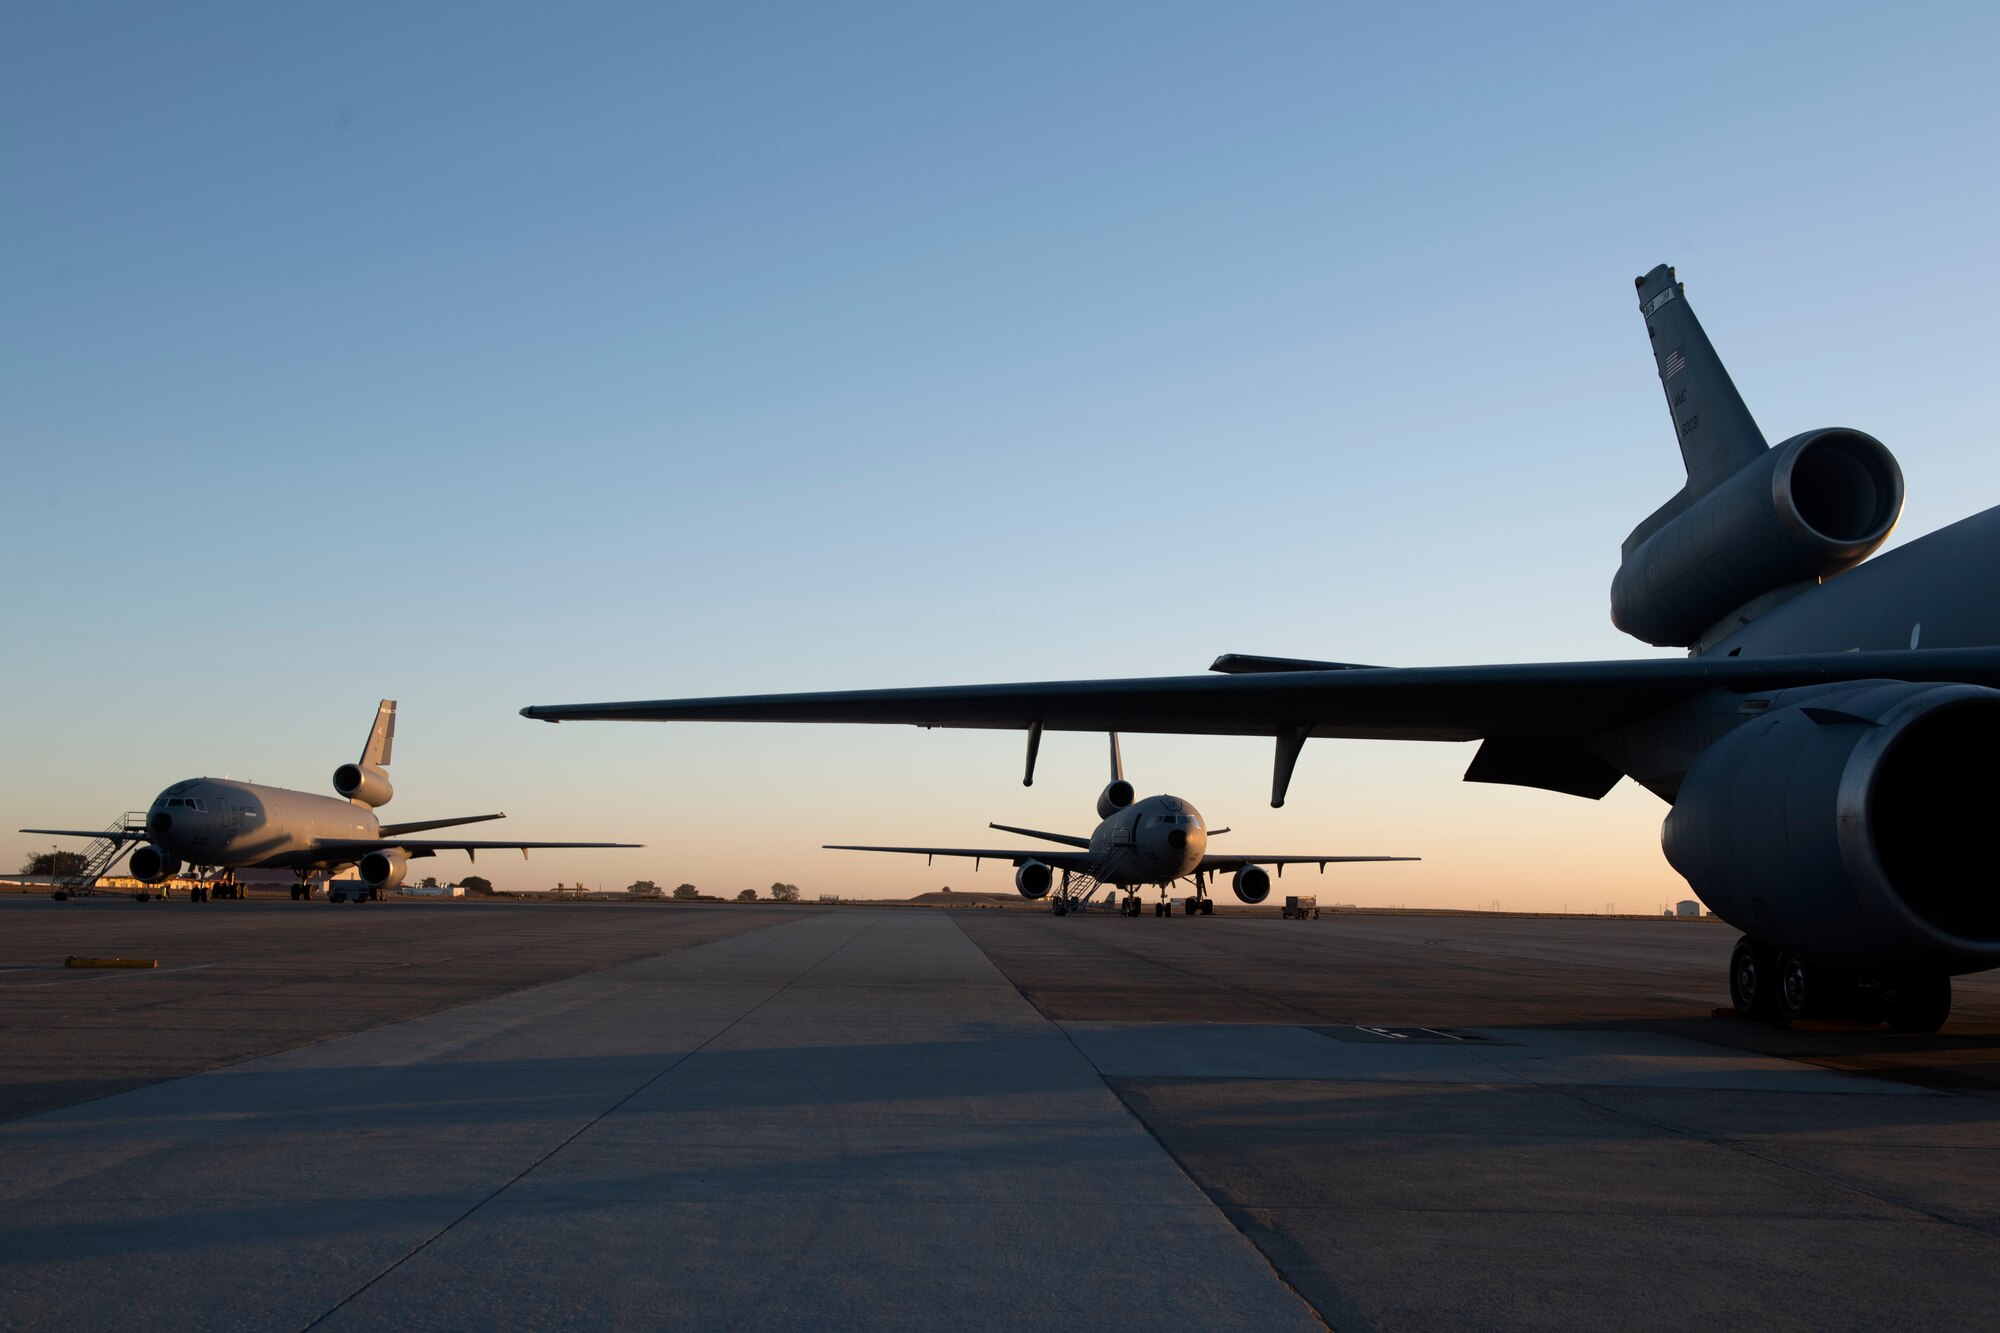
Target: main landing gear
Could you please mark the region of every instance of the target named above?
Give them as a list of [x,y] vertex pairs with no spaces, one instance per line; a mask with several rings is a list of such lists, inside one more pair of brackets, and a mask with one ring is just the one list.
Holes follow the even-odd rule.
[[224,870],[203,882],[198,882],[190,891],[190,902],[206,902],[213,899],[232,900],[241,900],[245,897],[241,885],[237,883],[232,871]]
[[1730,964],[1730,994],[1735,1010],[1742,1018],[1787,1021],[1805,1018],[1840,1018],[1866,1024],[1887,1023],[1893,1031],[1908,1033],[1935,1033],[1948,1018],[1951,1007],[1951,984],[1948,974],[1934,973],[1870,976],[1839,972],[1779,951],[1746,935],[1737,942]]

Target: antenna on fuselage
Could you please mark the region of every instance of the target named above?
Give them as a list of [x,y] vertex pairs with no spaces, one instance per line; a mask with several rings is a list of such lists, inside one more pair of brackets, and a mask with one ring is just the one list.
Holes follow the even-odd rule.
[[1111,779],[1115,782],[1124,779],[1123,766],[1118,733],[1114,731],[1109,735]]

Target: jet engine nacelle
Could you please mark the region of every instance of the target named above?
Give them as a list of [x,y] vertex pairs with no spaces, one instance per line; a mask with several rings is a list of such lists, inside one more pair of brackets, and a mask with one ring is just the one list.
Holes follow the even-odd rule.
[[1248,865],[1237,869],[1232,878],[1232,888],[1238,899],[1247,904],[1260,904],[1270,895],[1272,885],[1271,874],[1261,866]]
[[407,870],[409,857],[400,849],[385,849],[370,852],[363,856],[358,865],[359,874],[365,885],[372,891],[386,892],[394,889],[403,883]]
[[1780,691],[1766,715],[1740,726],[1705,751],[1688,771],[1662,832],[1666,857],[1717,915],[1751,935],[1806,962],[1882,974],[1905,970],[1964,972],[2000,966],[2000,895],[1994,894],[1990,820],[2000,788],[1992,757],[2000,746],[2000,691],[1969,685],[1878,681]]
[[151,844],[143,844],[134,850],[129,860],[129,870],[133,877],[146,884],[156,884],[169,879],[180,871],[181,863],[178,858]]
[[1104,819],[1132,804],[1136,795],[1135,790],[1129,781],[1119,778],[1109,783],[1100,796],[1097,805],[1099,818]]
[[1031,860],[1023,863],[1017,870],[1015,879],[1018,892],[1026,899],[1041,899],[1047,895],[1053,882],[1053,869],[1047,864]]
[[1832,577],[1862,561],[1886,539],[1898,519],[1904,498],[1904,479],[1892,454],[1875,438],[1854,430],[1835,428],[1808,432],[1784,441],[1665,521],[1650,519],[1629,537],[1611,591],[1612,619],[1620,630],[1658,646],[1691,646],[1719,627],[1726,616],[1758,598],[1795,584]]
[[370,807],[377,807],[387,804],[393,796],[393,788],[386,772],[377,766],[358,763],[349,763],[338,766],[333,776],[333,787],[339,795],[353,802]]

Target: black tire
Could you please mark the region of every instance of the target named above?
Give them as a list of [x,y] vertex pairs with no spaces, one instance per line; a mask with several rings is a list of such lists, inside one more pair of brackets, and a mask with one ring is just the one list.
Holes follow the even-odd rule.
[[1794,955],[1780,955],[1774,999],[1775,1014],[1782,1022],[1802,1019],[1817,1013],[1820,1007],[1820,977],[1818,971]]
[[1926,1034],[1938,1031],[1949,1017],[1952,1000],[1950,978],[1946,974],[1901,979],[1894,984],[1886,1005],[1887,1020],[1892,1030],[1903,1033]]
[[1772,1017],[1776,1008],[1777,957],[1775,951],[1745,935],[1737,943],[1731,959],[1729,981],[1732,1002],[1740,1018],[1756,1020]]

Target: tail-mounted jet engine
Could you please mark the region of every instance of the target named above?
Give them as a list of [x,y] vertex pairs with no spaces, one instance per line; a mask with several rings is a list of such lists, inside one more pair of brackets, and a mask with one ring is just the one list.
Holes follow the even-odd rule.
[[2000,747],[2000,691],[1971,685],[1883,681],[1799,689],[1777,693],[1766,716],[1741,726],[1704,751],[1685,777],[1662,833],[1666,857],[1717,915],[1801,964],[1878,977],[1966,972],[2000,966],[2000,894],[1995,894],[1990,818],[2000,799],[2000,773],[1991,760]]
[[1898,519],[1904,499],[1904,478],[1892,454],[1875,438],[1851,429],[1833,428],[1799,434],[1770,449],[1727,480],[1677,509],[1679,497],[1628,536],[1611,592],[1612,618],[1618,629],[1657,646],[1691,646],[1714,635],[1731,612],[1778,590],[1835,576],[1861,562],[1886,539]]
[[1053,870],[1048,864],[1030,860],[1023,863],[1017,870],[1015,879],[1018,892],[1026,899],[1041,899],[1047,895],[1053,882]]
[[1250,865],[1237,869],[1232,879],[1232,888],[1238,899],[1247,904],[1260,904],[1269,896],[1272,885],[1270,873],[1262,867]]
[[348,763],[339,766],[334,772],[332,784],[337,793],[353,803],[373,808],[387,804],[393,796],[393,788],[385,771],[372,764]]
[[1110,782],[1099,797],[1097,808],[1100,819],[1105,819],[1132,804],[1136,794],[1133,785],[1123,778],[1117,778]]
[[129,868],[133,877],[147,884],[157,884],[170,878],[180,871],[181,863],[177,857],[172,856],[153,844],[143,844],[134,850],[130,857]]
[[383,849],[367,853],[359,862],[358,869],[364,884],[373,892],[386,892],[394,889],[403,883],[408,867],[408,855],[399,849]]

